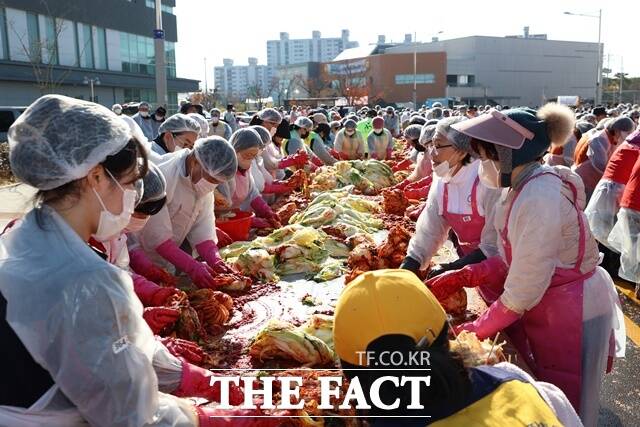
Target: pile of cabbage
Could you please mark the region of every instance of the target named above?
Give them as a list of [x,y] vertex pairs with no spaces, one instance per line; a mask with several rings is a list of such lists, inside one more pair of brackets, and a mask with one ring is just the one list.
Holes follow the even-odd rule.
[[351,194],[353,187],[344,187],[346,188],[321,193],[312,201],[304,211],[295,214],[290,218],[289,223],[318,228],[325,226],[340,226],[348,237],[358,233],[366,233],[370,234],[382,229],[384,225],[383,221],[373,215],[382,211],[380,205],[373,201]]
[[221,249],[220,253],[225,261],[234,265],[242,273],[262,281],[278,281],[280,276],[302,273],[317,281],[326,281],[341,276],[346,271],[344,265],[349,253],[349,249],[347,245],[332,238],[320,230],[298,224],[292,224],[275,231],[266,237],[259,237],[249,242],[237,242]]
[[335,357],[333,338],[333,316],[314,314],[307,322],[300,327],[296,327],[290,323],[275,319],[271,320],[264,329],[257,334],[252,341],[249,348],[251,356],[262,361],[269,359],[294,360],[308,367],[335,363]]
[[351,185],[357,190],[363,194],[368,195],[374,195],[384,188],[390,187],[396,183],[393,172],[389,166],[382,162],[377,160],[356,160],[352,161],[341,161],[337,162],[332,166],[324,166],[319,168],[314,175],[310,188],[314,191],[324,191]]

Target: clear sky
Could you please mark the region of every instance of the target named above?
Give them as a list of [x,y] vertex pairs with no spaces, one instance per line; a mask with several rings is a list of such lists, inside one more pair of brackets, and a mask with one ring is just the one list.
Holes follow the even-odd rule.
[[279,32],[288,32],[291,38],[310,38],[312,30],[320,30],[323,37],[339,37],[342,29],[350,29],[350,39],[363,45],[376,42],[378,34],[385,34],[388,41],[401,41],[406,33],[417,33],[417,41],[429,41],[434,34],[442,30],[441,39],[475,35],[499,36],[521,34],[524,26],[529,26],[532,34],[546,33],[550,39],[596,42],[598,35],[598,19],[594,18],[564,15],[564,11],[594,15],[602,8],[602,40],[604,44],[604,67],[610,67],[615,74],[621,68],[632,76],[640,76],[640,44],[637,37],[640,17],[640,0],[536,0],[530,1],[506,0],[457,0],[435,1],[429,0],[397,1],[323,0],[315,2],[268,0],[258,1],[176,0],[176,12],[178,25],[177,76],[204,80],[205,73],[204,58],[207,57],[207,76],[209,87],[213,87],[213,66],[222,65],[222,58],[232,58],[237,65],[247,65],[247,57],[257,57],[260,64],[266,64],[266,41],[279,38]]

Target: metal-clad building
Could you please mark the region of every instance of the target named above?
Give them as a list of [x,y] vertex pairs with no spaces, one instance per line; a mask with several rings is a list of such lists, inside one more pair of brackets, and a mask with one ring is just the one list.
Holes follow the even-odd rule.
[[447,59],[447,83],[445,97],[460,97],[463,102],[479,104],[494,103],[513,106],[517,105],[534,107],[543,104],[545,100],[564,95],[575,95],[591,100],[595,97],[598,54],[598,43],[548,40],[544,38],[524,37],[496,37],[472,36],[462,38],[411,45],[404,45],[387,49],[388,54],[396,53],[423,52],[445,52]]
[[[91,83],[94,83],[94,101],[107,106],[117,103],[145,100],[156,103],[153,31],[155,27],[155,0],[3,0],[0,4],[0,105],[27,105],[44,93],[59,93],[87,100],[91,99]],[[169,103],[174,110],[177,106],[177,93],[198,90],[198,81],[177,78],[175,67],[175,44],[177,40],[176,18],[172,11],[176,0],[163,0],[163,25],[165,32]]]

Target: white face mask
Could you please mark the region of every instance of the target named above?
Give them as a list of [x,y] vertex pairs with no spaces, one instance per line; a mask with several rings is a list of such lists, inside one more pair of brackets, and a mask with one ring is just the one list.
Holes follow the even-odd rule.
[[113,110],[115,114],[120,115],[122,113],[122,109],[118,108],[117,108]]
[[139,218],[132,216],[125,230],[127,232],[132,233],[136,233],[140,231],[144,228],[150,217],[151,216],[145,216],[145,218]]
[[269,132],[271,137],[273,138],[273,137],[276,133],[278,128],[274,127],[269,130]]
[[194,186],[196,193],[199,197],[203,197],[208,194],[214,191],[218,184],[215,184],[210,182],[203,178],[201,178]]
[[494,189],[499,188],[499,179],[500,175],[494,161],[490,160],[482,160],[480,165],[478,171],[480,182],[488,188]]
[[140,111],[140,116],[144,117],[145,118],[149,117],[149,112],[147,111]]
[[215,116],[211,118],[211,120],[212,124],[216,125],[219,121],[219,117],[215,117]]
[[451,168],[448,159],[436,166],[433,170],[434,174],[439,177],[442,181],[446,183],[450,181],[452,177],[453,168]]
[[345,130],[345,134],[348,136],[353,136],[355,133],[355,131],[353,130]]
[[97,230],[92,237],[101,242],[106,242],[118,236],[128,225],[135,207],[137,194],[135,190],[123,189],[121,185],[113,177],[111,173],[107,170],[108,173],[123,193],[122,204],[122,212],[117,215],[110,212],[106,207],[97,191],[93,189],[94,193],[98,199],[102,207]]

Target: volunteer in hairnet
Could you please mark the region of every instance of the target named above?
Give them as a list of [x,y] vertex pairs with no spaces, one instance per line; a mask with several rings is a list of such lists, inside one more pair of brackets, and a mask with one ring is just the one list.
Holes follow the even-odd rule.
[[367,138],[368,150],[369,156],[371,159],[384,160],[390,159],[392,155],[393,145],[394,142],[392,137],[390,131],[384,128],[384,119],[381,117],[376,117],[372,119],[372,129]]
[[147,140],[153,140],[155,137],[153,129],[149,102],[143,101],[138,105],[138,110],[132,117],[134,120],[140,127]]
[[271,136],[275,135],[278,125],[283,121],[282,115],[278,111],[273,108],[265,108],[253,116],[248,126],[262,126],[269,131]]
[[220,110],[214,107],[210,112],[211,117],[209,127],[209,136],[218,136],[222,137],[227,140],[231,137],[232,131],[231,127],[226,122],[219,120],[222,114]]
[[309,160],[309,156],[305,150],[300,150],[296,153],[285,157],[282,153],[282,147],[291,137],[291,132],[289,122],[284,118],[277,127],[275,132],[271,138],[271,143],[265,145],[262,155],[265,167],[274,178],[280,180],[284,179],[289,171],[285,172],[285,168],[296,167],[301,168],[308,164]]
[[244,211],[253,210],[258,218],[253,218],[253,226],[260,228],[272,227],[277,228],[281,226],[277,214],[270,208],[261,195],[250,171],[251,166],[254,160],[259,154],[263,146],[260,136],[255,130],[250,127],[237,130],[232,136],[230,143],[235,151],[237,158],[237,165],[234,178],[226,181],[219,188],[220,192],[229,200],[229,209],[238,209]]
[[[216,136],[197,140],[193,149],[180,150],[159,166],[167,182],[167,204],[155,215],[151,217],[141,232],[137,233],[142,248],[154,263],[164,267],[169,263],[187,274],[199,288],[215,288],[213,277],[217,273],[229,272],[229,268],[220,258],[215,230],[213,192],[217,186],[233,177],[237,167],[236,156],[230,144],[222,138]],[[200,262],[194,259],[192,255],[181,250],[180,246],[186,238],[190,244],[206,262]]]
[[[550,382],[564,391],[586,426],[595,426],[598,417],[599,395],[609,356],[614,356],[610,347],[616,326],[621,334],[616,334],[620,348],[619,356],[624,354],[624,327],[617,297],[611,278],[604,269],[598,267],[599,253],[583,212],[585,197],[582,180],[566,168],[545,166],[540,161],[553,141],[565,142],[573,126],[573,112],[566,107],[556,104],[548,104],[537,112],[529,109],[510,109],[503,114],[497,111],[455,124],[453,128],[472,138],[472,146],[482,159],[478,174],[487,187],[507,188],[496,207],[494,224],[499,234],[498,245],[500,256],[505,265],[503,287],[497,279],[492,281],[493,290],[498,297],[479,318],[457,328],[475,332],[480,339],[488,338],[505,329],[539,381]],[[445,273],[426,282],[439,300],[464,286],[475,286],[485,283],[486,275],[497,276],[497,271],[487,269],[490,259]]]
[[153,140],[152,149],[156,154],[163,155],[174,152],[183,148],[187,148],[191,149],[198,138],[201,131],[199,123],[191,117],[179,113],[171,116],[160,125],[159,130],[159,135]]
[[613,153],[626,138],[629,134],[635,130],[635,125],[631,119],[627,117],[620,117],[611,120],[606,124],[605,128],[601,130],[582,138],[578,143],[575,149],[573,170],[581,177],[584,183],[587,199],[589,199],[603,173],[609,159]]
[[300,116],[291,127],[289,140],[283,144],[283,155],[293,155],[298,152],[306,151],[311,158],[311,162],[316,166],[331,165],[335,164],[336,160],[328,151],[322,139],[317,133],[313,131],[313,122],[308,117]]
[[142,318],[142,306],[134,294],[131,278],[127,273],[98,256],[87,244],[91,236],[103,241],[122,232],[130,221],[136,200],[135,184],[146,172],[147,164],[144,150],[138,141],[132,138],[129,128],[115,114],[100,105],[58,95],[47,95],[35,101],[10,128],[8,136],[12,171],[19,180],[38,189],[36,206],[0,240],[0,335],[4,337],[0,361],[5,368],[0,393],[0,425],[25,426],[71,426],[91,424],[96,426],[137,425],[195,426],[208,426],[215,410],[194,408],[190,402],[163,393],[170,392],[187,396],[208,396],[215,393],[208,383],[211,373],[181,362],[156,341]]
[[405,179],[392,188],[403,190],[406,197],[410,199],[422,199],[427,197],[432,180],[432,164],[430,154],[426,151],[426,147],[429,146],[436,132],[436,124],[423,126],[421,125],[411,125],[406,128],[404,132],[404,137],[408,146],[413,147],[409,157],[401,162],[393,168],[394,171],[401,170],[415,163],[415,167]]
[[[253,161],[250,170],[257,188],[260,193],[273,199],[273,194],[283,194],[288,193],[296,188],[297,183],[289,181],[275,180],[271,173],[266,168],[264,160],[264,152],[268,146],[272,144],[270,132],[261,125],[249,126],[258,133],[262,142],[262,147],[258,155]],[[300,153],[293,156],[301,157]]]
[[435,136],[427,148],[433,165],[434,179],[425,207],[416,223],[416,231],[409,243],[407,255],[401,267],[416,272],[428,268],[432,258],[447,239],[450,228],[457,236],[457,247],[460,260],[432,268],[430,277],[493,257],[499,266],[504,265],[497,255],[496,241],[497,236],[493,222],[494,207],[500,194],[500,190],[489,188],[481,182],[477,172],[481,161],[473,159],[470,144],[471,138],[452,129],[452,125],[465,119],[460,117],[451,117],[440,121],[436,127]]
[[344,122],[344,128],[338,131],[334,143],[334,150],[339,153],[340,160],[356,160],[364,158],[365,148],[365,142],[363,136],[356,129],[357,125],[355,120],[349,119]]

